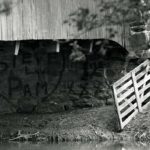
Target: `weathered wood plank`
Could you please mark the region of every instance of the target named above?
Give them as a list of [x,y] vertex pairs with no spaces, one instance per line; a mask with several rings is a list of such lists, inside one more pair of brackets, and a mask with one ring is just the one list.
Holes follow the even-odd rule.
[[135,117],[138,112],[138,109],[137,109],[125,120],[122,124],[122,129]]
[[147,109],[148,105],[149,107],[150,102],[146,103],[143,107],[143,110]]
[[140,97],[140,99],[144,99],[143,98],[145,90],[146,86],[147,88],[146,84],[146,80],[148,76],[149,66],[150,65],[147,65],[145,75],[143,80],[142,93]]
[[124,92],[122,91],[129,89],[127,88],[133,84],[132,80],[130,80],[123,85],[123,86],[118,89],[117,90],[117,94]]
[[[138,83],[138,88],[142,86],[143,84],[143,79],[139,82]],[[150,76],[149,74],[145,80],[145,82],[149,81],[150,80]]]
[[119,103],[127,97],[134,92],[134,88],[132,86],[131,88],[127,90],[124,94],[120,95],[120,97],[118,97],[118,103]]
[[[76,29],[72,27],[64,25],[63,22],[68,18],[69,14],[73,12],[78,8],[80,7],[89,8],[92,13],[93,11],[93,13],[97,11],[96,3],[92,0],[10,0],[14,3],[12,9],[9,14],[2,13],[4,14],[0,16],[0,21],[3,20],[3,23],[0,25],[2,26],[0,30],[0,40],[16,40],[39,39],[74,39],[76,36],[76,39],[92,39],[109,38],[108,32],[106,26],[103,26],[94,30],[87,32],[83,34],[77,33]],[[123,45],[122,41],[124,40],[122,36],[123,28],[120,26],[113,26],[118,32],[116,36],[111,40],[113,40]],[[128,43],[127,37],[126,39],[126,43]],[[99,16],[102,17],[102,15]]]
[[135,93],[136,98],[139,111],[140,112],[142,112],[141,102],[139,93],[138,89],[137,80],[136,82],[135,72],[133,72],[135,71],[131,72],[132,76],[132,78],[134,85],[133,83],[134,87]]
[[131,97],[132,98],[124,100],[124,103],[119,106],[119,111],[122,111],[126,106],[131,105],[133,104],[131,104],[136,98],[136,96],[135,95],[131,96]]
[[116,82],[115,81],[114,85],[117,89],[119,85],[120,86],[122,83],[126,82],[130,77],[131,79],[131,75],[132,74],[128,73],[127,74]]
[[136,73],[142,69],[142,68],[147,66],[149,64],[149,60],[148,59],[146,60],[141,64],[131,71],[134,71]]
[[[144,76],[146,72],[144,71],[140,72],[136,77],[136,80],[138,80],[143,77],[144,77]],[[139,83],[142,79],[138,82]]]
[[131,106],[133,107],[129,107],[126,111],[121,114],[121,118],[122,118],[126,116],[133,110],[137,108],[137,103],[136,103]]
[[119,108],[118,100],[115,86],[111,87],[113,88],[114,95],[115,103],[118,115],[119,119],[119,121],[121,129],[122,129],[122,121],[121,114]]
[[143,90],[143,88],[139,90],[139,94],[140,96],[143,92],[144,94],[144,90],[145,92],[149,87],[150,89],[150,83],[146,84],[146,86],[144,88]]
[[141,100],[143,102],[149,98],[150,100],[150,93],[149,91],[146,95],[145,94]]

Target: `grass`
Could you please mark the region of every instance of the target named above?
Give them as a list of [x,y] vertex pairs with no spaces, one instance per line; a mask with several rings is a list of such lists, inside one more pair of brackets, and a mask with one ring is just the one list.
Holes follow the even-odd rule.
[[[32,134],[38,132],[41,134],[33,140],[39,141],[54,142],[77,141],[95,141],[118,140],[127,140],[132,139],[141,140],[148,139],[150,125],[148,120],[149,120],[150,113],[148,111],[142,114],[139,114],[136,118],[132,120],[130,124],[125,128],[123,132],[118,133],[119,126],[117,116],[115,111],[114,106],[105,106],[105,107],[86,109],[80,109],[72,111],[67,111],[62,113],[48,114],[22,114],[0,115],[0,131],[1,139],[10,140],[8,139],[16,137],[19,130],[24,134]],[[34,139],[30,139],[31,141]]]

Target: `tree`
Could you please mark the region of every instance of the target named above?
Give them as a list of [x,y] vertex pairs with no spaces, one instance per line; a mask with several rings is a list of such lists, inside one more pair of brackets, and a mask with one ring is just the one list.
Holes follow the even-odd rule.
[[[75,38],[80,35],[93,30],[102,26],[107,25],[107,29],[109,32],[110,38],[113,38],[117,32],[112,26],[120,25],[124,28],[123,32],[125,32],[125,27],[128,25],[133,32],[140,32],[146,29],[146,25],[150,23],[149,19],[150,17],[150,1],[148,0],[94,0],[97,5],[97,9],[96,13],[91,12],[89,8],[85,8],[81,7],[79,8],[75,11],[70,14],[69,13],[68,19],[63,22],[68,25],[77,29],[78,33],[75,37]],[[70,58],[75,61],[85,61],[86,66],[87,65],[89,60],[87,60],[89,54],[83,52],[85,51],[80,47],[76,45],[76,50],[72,49],[72,53]],[[126,75],[128,65],[130,60],[129,59],[142,57],[142,51],[140,51],[140,55],[139,56],[138,51],[134,51],[134,49],[132,49],[126,57],[123,69],[124,68],[122,72]],[[106,53],[105,44],[106,42],[107,44],[107,38],[102,45],[101,50],[100,50],[104,55],[99,55],[103,58]],[[109,87],[109,84],[107,74],[107,69],[108,68],[104,67],[104,77]],[[142,48],[147,49],[149,48],[149,41],[146,41],[146,45]],[[129,41],[134,41],[137,39],[133,36],[130,37],[133,38]],[[86,69],[89,67],[85,67],[85,72],[87,72]],[[99,53],[95,53],[96,56]],[[83,56],[84,53],[86,57]],[[94,54],[93,51],[92,54]],[[134,42],[133,43],[135,46]]]
[[[75,11],[70,14],[67,20],[64,21],[64,23],[66,23],[71,26],[75,26],[79,32],[87,32],[96,28],[98,28],[104,25],[120,25],[135,22],[135,21],[147,23],[148,20],[150,16],[150,2],[147,0],[143,1],[145,0],[95,0],[96,4],[97,2],[97,7],[98,13],[94,13],[90,12],[89,8],[83,8],[81,7],[79,8]],[[112,32],[111,30],[110,28],[110,32]]]

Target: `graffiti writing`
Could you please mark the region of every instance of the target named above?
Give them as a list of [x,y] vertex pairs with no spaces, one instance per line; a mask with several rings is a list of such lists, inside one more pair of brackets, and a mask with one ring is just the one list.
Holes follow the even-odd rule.
[[[89,87],[88,82],[81,82],[81,78],[83,74],[83,64],[73,64],[70,62],[67,53],[65,56],[64,54],[62,59],[61,55],[57,53],[46,53],[44,54],[26,51],[21,51],[21,54],[17,56],[14,56],[13,59],[10,58],[9,60],[3,58],[0,62],[0,75],[5,74],[6,77],[7,75],[8,91],[8,96],[11,97],[18,95],[22,95],[26,97],[37,96],[37,97],[47,95],[53,88],[57,83],[57,81],[59,78],[60,72],[62,75],[62,70],[64,71],[63,76],[67,76],[64,78],[68,78],[70,73],[73,72],[70,79],[63,81],[63,77],[60,85],[60,89],[70,94],[77,94],[81,96],[87,94],[89,94]],[[92,83],[94,94],[95,96],[99,91],[101,83],[95,82]],[[89,69],[93,69],[94,65],[90,64]],[[63,58],[67,59],[68,58],[67,62],[62,62]],[[77,75],[78,72],[78,79],[74,80],[74,79]],[[62,69],[62,66],[66,68]],[[11,56],[13,55],[7,54]],[[10,60],[12,60],[11,64]],[[40,58],[41,55],[41,60]]]

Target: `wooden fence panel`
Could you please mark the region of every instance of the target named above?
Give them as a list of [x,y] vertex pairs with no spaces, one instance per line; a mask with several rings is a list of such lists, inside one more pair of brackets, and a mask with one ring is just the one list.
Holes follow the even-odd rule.
[[122,78],[113,84],[113,89],[116,107],[119,118],[120,124],[121,129],[122,129],[131,121],[133,117],[135,117],[138,112],[140,112],[147,107],[150,101],[150,75],[149,71],[150,67],[150,63],[149,60],[147,60],[145,61],[137,67],[131,71]]

